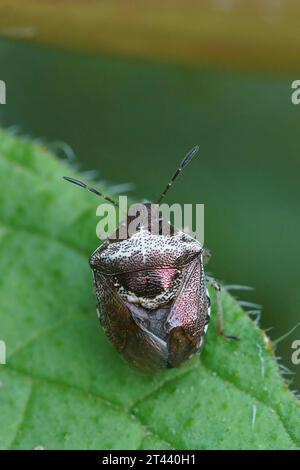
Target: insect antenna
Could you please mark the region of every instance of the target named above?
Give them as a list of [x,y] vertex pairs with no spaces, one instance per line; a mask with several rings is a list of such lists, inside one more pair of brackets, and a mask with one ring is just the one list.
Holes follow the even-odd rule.
[[114,201],[109,197],[100,192],[96,189],[88,186],[88,185],[81,181],[71,177],[65,176],[63,176],[63,179],[78,186],[88,190],[89,191],[101,197],[107,201],[111,203],[116,207],[119,207],[118,203]]
[[168,191],[169,190],[176,179],[180,174],[185,166],[187,166],[198,152],[200,146],[196,146],[190,150],[182,161],[180,165],[164,189],[156,203],[156,204],[160,204],[163,199]]

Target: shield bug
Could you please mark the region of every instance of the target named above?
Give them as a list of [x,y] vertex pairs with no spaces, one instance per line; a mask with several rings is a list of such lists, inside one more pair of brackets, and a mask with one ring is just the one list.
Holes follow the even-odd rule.
[[[159,233],[152,233],[153,219],[158,214],[152,210],[152,204],[146,204],[147,215],[145,223],[140,225],[134,234],[121,240],[117,232],[96,249],[90,258],[90,265],[93,273],[99,319],[110,341],[130,365],[144,372],[152,372],[178,366],[199,351],[208,327],[210,316],[210,299],[206,285],[209,281],[217,293],[219,332],[223,335],[222,309],[219,284],[214,280],[205,276],[204,263],[209,253],[196,239],[170,225],[170,234],[165,236],[162,229],[164,220],[158,219]],[[169,189],[184,168],[198,152],[198,147],[194,147],[185,157],[155,204],[160,204]],[[100,196],[117,206],[116,202],[80,181],[69,177],[63,177],[68,181],[80,186]],[[127,225],[131,221],[128,215]]]

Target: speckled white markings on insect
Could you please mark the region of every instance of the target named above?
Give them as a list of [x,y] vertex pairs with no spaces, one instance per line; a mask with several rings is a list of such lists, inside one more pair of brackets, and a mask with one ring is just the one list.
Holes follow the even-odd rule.
[[146,231],[145,227],[142,226],[140,232],[141,236],[140,238],[141,244],[141,248],[143,259],[143,263],[146,264],[146,260],[147,256],[145,246],[145,231]]
[[117,280],[114,283],[114,287],[116,287],[119,294],[124,300],[130,303],[140,305],[146,309],[150,310],[154,310],[167,303],[173,299],[176,295],[181,282],[180,271],[181,270],[177,270],[178,277],[174,279],[172,287],[164,291],[157,295],[153,298],[138,296],[133,292],[129,290],[124,288]]
[[93,257],[99,270],[109,274],[119,272],[132,271],[140,269],[142,263],[146,268],[155,267],[161,267],[163,261],[163,265],[177,266],[181,263],[186,264],[200,253],[202,248],[199,242],[183,233],[179,233],[172,236],[156,235],[151,233],[144,229],[133,234],[130,238],[117,243],[109,243],[105,249],[97,251],[93,254],[91,260],[93,264]]
[[[206,289],[206,293],[208,298],[209,304],[209,306],[207,310],[207,314],[210,319],[211,313],[211,304],[209,292],[207,288]],[[208,329],[209,324],[207,323],[204,328],[204,333],[205,335]]]

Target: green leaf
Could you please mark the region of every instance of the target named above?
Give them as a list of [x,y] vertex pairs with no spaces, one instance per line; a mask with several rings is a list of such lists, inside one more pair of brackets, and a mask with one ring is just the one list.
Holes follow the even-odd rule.
[[29,449],[41,444],[48,449],[247,449],[294,449],[300,447],[300,405],[282,380],[269,340],[253,323],[229,294],[223,293],[226,332],[242,337],[240,342],[227,341],[216,335],[214,299],[212,320],[202,353],[181,368],[153,375],[142,375],[130,369],[113,349],[98,324],[88,256],[97,247],[95,210],[99,201],[90,194],[65,183],[62,179],[63,174],[76,175],[65,163],[59,161],[40,144],[13,136],[2,131],[0,135],[0,241],[0,339],[5,341],[7,349],[7,365],[0,365],[0,449]]

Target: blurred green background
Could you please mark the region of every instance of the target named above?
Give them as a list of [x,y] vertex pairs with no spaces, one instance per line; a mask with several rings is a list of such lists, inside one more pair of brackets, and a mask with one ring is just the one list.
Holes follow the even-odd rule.
[[[7,87],[7,105],[0,105],[0,125],[4,127],[17,126],[19,133],[42,139],[51,148],[59,147],[55,142],[64,142],[70,145],[76,156],[76,163],[81,171],[96,170],[96,178],[114,185],[133,182],[133,190],[129,193],[136,198],[156,198],[186,151],[196,144],[200,145],[200,155],[168,194],[167,202],[205,203],[205,240],[213,255],[208,268],[217,278],[228,284],[242,284],[255,287],[254,292],[240,292],[240,298],[263,305],[261,324],[263,328],[272,328],[268,334],[275,340],[299,322],[300,286],[299,241],[300,224],[299,203],[300,142],[299,138],[300,106],[291,104],[291,82],[300,77],[293,73],[259,72],[251,69],[239,71],[228,66],[221,69],[206,65],[193,66],[168,63],[158,60],[69,51],[4,39],[0,41],[0,79],[5,80]],[[300,338],[300,328],[278,346],[278,355],[283,357],[283,363],[296,372],[293,388],[300,388],[300,369],[291,364],[291,342]]]

